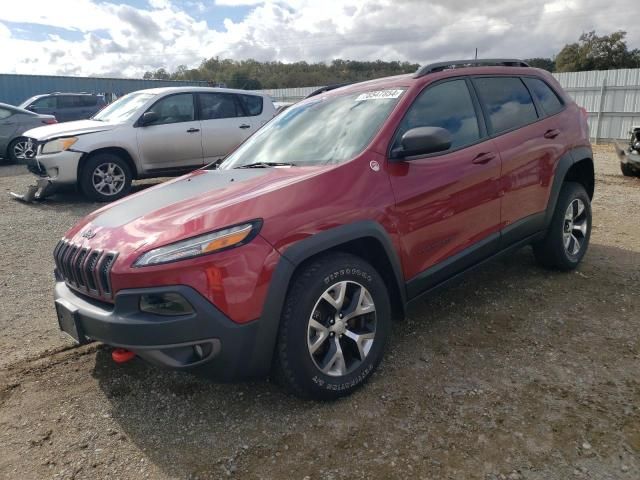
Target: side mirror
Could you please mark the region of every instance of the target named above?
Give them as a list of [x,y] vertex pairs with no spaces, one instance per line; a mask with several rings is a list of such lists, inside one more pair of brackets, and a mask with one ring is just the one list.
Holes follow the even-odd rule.
[[153,111],[148,111],[143,114],[140,121],[141,126],[146,126],[151,124],[157,121],[160,117],[158,113]]
[[26,110],[33,111],[31,112],[36,112],[36,107],[34,105],[30,105],[26,107]]
[[452,135],[448,130],[438,127],[418,127],[409,130],[402,135],[401,142],[401,146],[392,151],[393,158],[398,159],[402,159],[413,156],[434,153],[448,150],[451,146],[452,142]]

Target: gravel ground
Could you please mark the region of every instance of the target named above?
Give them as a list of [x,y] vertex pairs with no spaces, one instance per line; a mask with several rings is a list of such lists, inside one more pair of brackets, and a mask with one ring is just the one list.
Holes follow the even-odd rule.
[[138,360],[119,366],[111,362],[109,349],[95,344],[75,349],[58,331],[52,303],[52,249],[59,238],[75,220],[96,207],[73,194],[60,195],[39,205],[25,205],[8,199],[4,192],[23,189],[32,180],[18,167],[0,167],[0,237],[4,251],[0,265],[0,415],[0,478],[220,479],[359,479],[419,478],[432,479],[640,479],[640,179],[622,178],[610,146],[596,150],[597,181],[591,247],[581,267],[571,274],[544,271],[535,264],[529,247],[487,265],[417,306],[406,321],[395,325],[386,360],[368,385],[350,397],[333,403],[299,401],[266,381],[229,385],[209,383],[188,375],[158,370]]

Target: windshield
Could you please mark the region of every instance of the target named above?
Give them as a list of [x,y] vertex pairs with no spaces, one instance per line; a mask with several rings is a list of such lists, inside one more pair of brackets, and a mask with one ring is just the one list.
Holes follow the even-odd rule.
[[140,107],[145,104],[148,100],[155,96],[155,94],[139,92],[141,93],[130,93],[120,98],[95,114],[91,119],[95,120],[114,123],[124,122],[137,113]]
[[288,165],[301,166],[335,164],[351,159],[363,150],[380,128],[405,89],[394,89],[355,93],[338,96],[320,97],[291,107],[276,117],[251,137],[222,163],[221,169],[239,168],[250,165],[269,166]]
[[35,96],[31,97],[20,104],[17,106],[24,109],[25,108],[35,101],[35,100],[39,98],[39,96]]

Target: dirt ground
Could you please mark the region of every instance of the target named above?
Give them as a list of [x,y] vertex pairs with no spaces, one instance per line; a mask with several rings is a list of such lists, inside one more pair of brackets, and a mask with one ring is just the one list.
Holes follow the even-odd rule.
[[395,325],[387,356],[369,384],[350,397],[333,403],[302,401],[284,394],[278,387],[266,381],[229,385],[210,383],[185,374],[162,371],[135,360],[120,367],[111,361],[109,349],[95,344],[75,349],[58,331],[52,300],[53,246],[74,221],[96,207],[73,194],[62,195],[34,207],[7,199],[8,190],[24,188],[31,180],[19,166],[0,166],[0,332],[0,477],[10,479],[146,479],[406,479],[640,479],[640,179],[622,178],[611,147],[596,148],[597,178],[591,248],[576,273],[552,273],[536,266],[529,247],[480,268],[455,285],[429,298],[411,311],[408,320]]

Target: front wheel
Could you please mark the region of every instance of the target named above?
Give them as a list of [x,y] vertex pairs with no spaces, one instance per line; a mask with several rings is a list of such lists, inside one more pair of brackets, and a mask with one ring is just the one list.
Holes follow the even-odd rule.
[[128,194],[131,187],[132,177],[131,170],[127,162],[117,155],[110,153],[99,153],[89,158],[83,167],[81,173],[79,180],[80,187],[84,194],[91,199],[102,202],[108,202],[116,200]]
[[32,143],[25,137],[18,137],[11,141],[7,149],[7,156],[10,161],[14,163],[33,157],[35,154]]
[[533,245],[535,257],[545,267],[563,270],[575,269],[581,261],[587,250],[591,233],[592,215],[590,199],[584,187],[580,184],[572,182],[566,182],[561,189],[554,213],[545,238]]
[[297,274],[285,301],[279,334],[276,358],[276,375],[279,381],[299,397],[331,400],[349,394],[367,381],[382,359],[385,345],[390,332],[391,310],[385,283],[373,267],[360,258],[342,253],[333,253],[319,258],[304,267]]
[[622,172],[624,176],[632,177],[636,176],[640,176],[640,170],[637,170],[627,163],[622,163],[621,161],[620,165],[621,171]]

